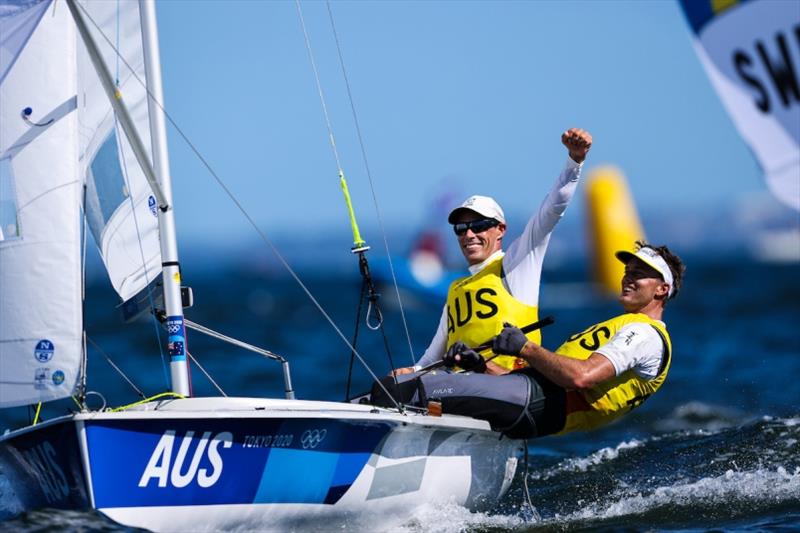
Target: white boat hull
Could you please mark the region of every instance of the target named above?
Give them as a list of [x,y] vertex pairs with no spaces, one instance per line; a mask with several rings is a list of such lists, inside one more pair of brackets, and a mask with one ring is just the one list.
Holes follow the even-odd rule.
[[380,410],[368,406],[322,402],[236,398],[194,399],[152,403],[124,412],[77,414],[4,436],[0,443],[0,459],[12,475],[19,507],[95,508],[121,524],[158,531],[217,530],[236,528],[290,528],[339,525],[372,529],[378,516],[384,525],[408,520],[421,504],[454,502],[472,509],[483,509],[501,498],[512,481],[521,445],[489,430],[485,422],[459,417],[434,417]]

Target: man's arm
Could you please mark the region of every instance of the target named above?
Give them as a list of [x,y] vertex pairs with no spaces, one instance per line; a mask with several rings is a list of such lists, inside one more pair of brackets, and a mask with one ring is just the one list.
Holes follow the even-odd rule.
[[532,367],[554,383],[566,389],[587,389],[612,378],[616,375],[615,369],[610,360],[603,355],[596,352],[591,354],[589,358],[585,360],[574,359],[554,353],[529,340],[518,355],[524,358]]
[[655,378],[659,373],[664,352],[664,344],[660,337],[650,325],[639,323],[632,323],[624,326],[604,345],[594,352],[585,360],[574,359],[547,350],[541,346],[528,340],[519,328],[507,325],[495,340],[493,348],[496,353],[506,353],[523,357],[530,365],[556,384],[569,389],[580,389],[589,388],[621,374],[628,370],[632,370],[642,378],[647,380]]
[[529,341],[520,329],[512,326],[507,325],[495,339],[493,349],[495,353],[501,353],[523,357],[532,367],[554,383],[567,389],[584,389],[592,387],[615,376],[616,372],[615,367],[607,357],[596,352],[591,354],[589,358],[585,360],[573,359],[550,351],[535,343]]
[[581,166],[591,146],[592,140],[591,135],[584,130],[574,128],[562,133],[562,142],[569,152],[569,157],[563,170],[537,211],[528,222],[521,236],[508,246],[503,265],[509,289],[516,298],[528,305],[538,306],[539,282],[542,264],[552,231],[565,212],[567,206],[574,194],[580,176]]
[[395,371],[395,375],[401,375],[411,373],[427,366],[441,360],[445,354],[447,335],[447,322],[446,307],[444,307],[437,330],[430,344],[423,355],[415,366],[399,368]]
[[562,143],[568,150],[570,158],[579,164],[583,163],[587,154],[591,147],[592,143],[592,136],[588,131],[578,128],[571,128],[562,134]]

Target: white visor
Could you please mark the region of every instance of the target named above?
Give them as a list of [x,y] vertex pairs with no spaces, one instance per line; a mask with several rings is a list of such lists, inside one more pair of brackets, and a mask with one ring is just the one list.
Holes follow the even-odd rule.
[[664,280],[669,286],[669,290],[668,297],[672,297],[674,293],[674,280],[672,272],[664,258],[655,250],[646,245],[634,253],[627,251],[619,251],[614,254],[620,261],[626,264],[634,257],[638,258],[643,262],[651,267],[661,274]]

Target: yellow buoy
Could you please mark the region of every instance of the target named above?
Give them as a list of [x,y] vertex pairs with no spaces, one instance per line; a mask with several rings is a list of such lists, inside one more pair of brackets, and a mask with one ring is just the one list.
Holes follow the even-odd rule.
[[634,250],[636,241],[645,239],[645,235],[625,179],[621,171],[613,167],[602,167],[594,170],[589,176],[586,184],[588,233],[590,238],[591,254],[591,266],[595,280],[600,287],[607,292],[618,293],[620,289],[620,281],[624,271],[624,265],[615,258],[614,253],[619,250]]

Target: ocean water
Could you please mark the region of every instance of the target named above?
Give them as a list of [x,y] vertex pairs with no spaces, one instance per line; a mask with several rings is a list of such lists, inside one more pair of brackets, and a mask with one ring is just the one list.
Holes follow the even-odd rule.
[[[718,257],[712,260],[689,256],[684,290],[667,308],[665,318],[675,346],[671,375],[660,391],[625,419],[602,430],[530,441],[527,474],[521,467],[509,493],[492,512],[473,513],[455,505],[423,507],[412,520],[393,529],[406,532],[601,530],[649,531],[656,530],[796,531],[800,524],[800,265],[759,263],[742,256]],[[336,400],[344,398],[350,351],[291,278],[249,264],[183,274],[195,291],[196,305],[186,313],[189,319],[289,358],[298,398]],[[122,327],[114,296],[100,279],[89,286],[86,326],[90,342],[89,384],[112,406],[136,401],[137,394],[106,361],[109,356],[146,395],[165,389],[165,375],[155,326],[148,320]],[[616,301],[598,295],[585,281],[583,267],[545,271],[540,314],[553,314],[557,322],[543,331],[544,344],[553,349],[568,335],[619,312]],[[282,397],[280,367],[256,355],[190,332],[189,350],[229,395]],[[421,295],[404,295],[407,338],[392,290],[384,288],[382,302],[388,342],[395,367],[410,364],[409,336],[415,353],[422,352],[437,325],[441,303]],[[346,337],[353,337],[360,281],[345,269],[332,273],[305,271],[300,275]],[[45,531],[53,529],[92,531],[127,531],[96,513],[43,509],[20,514],[0,501],[0,531]],[[382,337],[360,324],[358,348],[377,374],[390,369]],[[0,430],[25,424],[31,413],[22,408],[1,415]],[[215,395],[214,386],[197,370],[192,376],[196,395]],[[355,363],[352,392],[362,392],[370,386],[369,374]],[[57,402],[43,410],[44,418],[64,413],[70,404]],[[526,506],[525,483],[534,507]],[[0,471],[0,495],[4,479]]]

